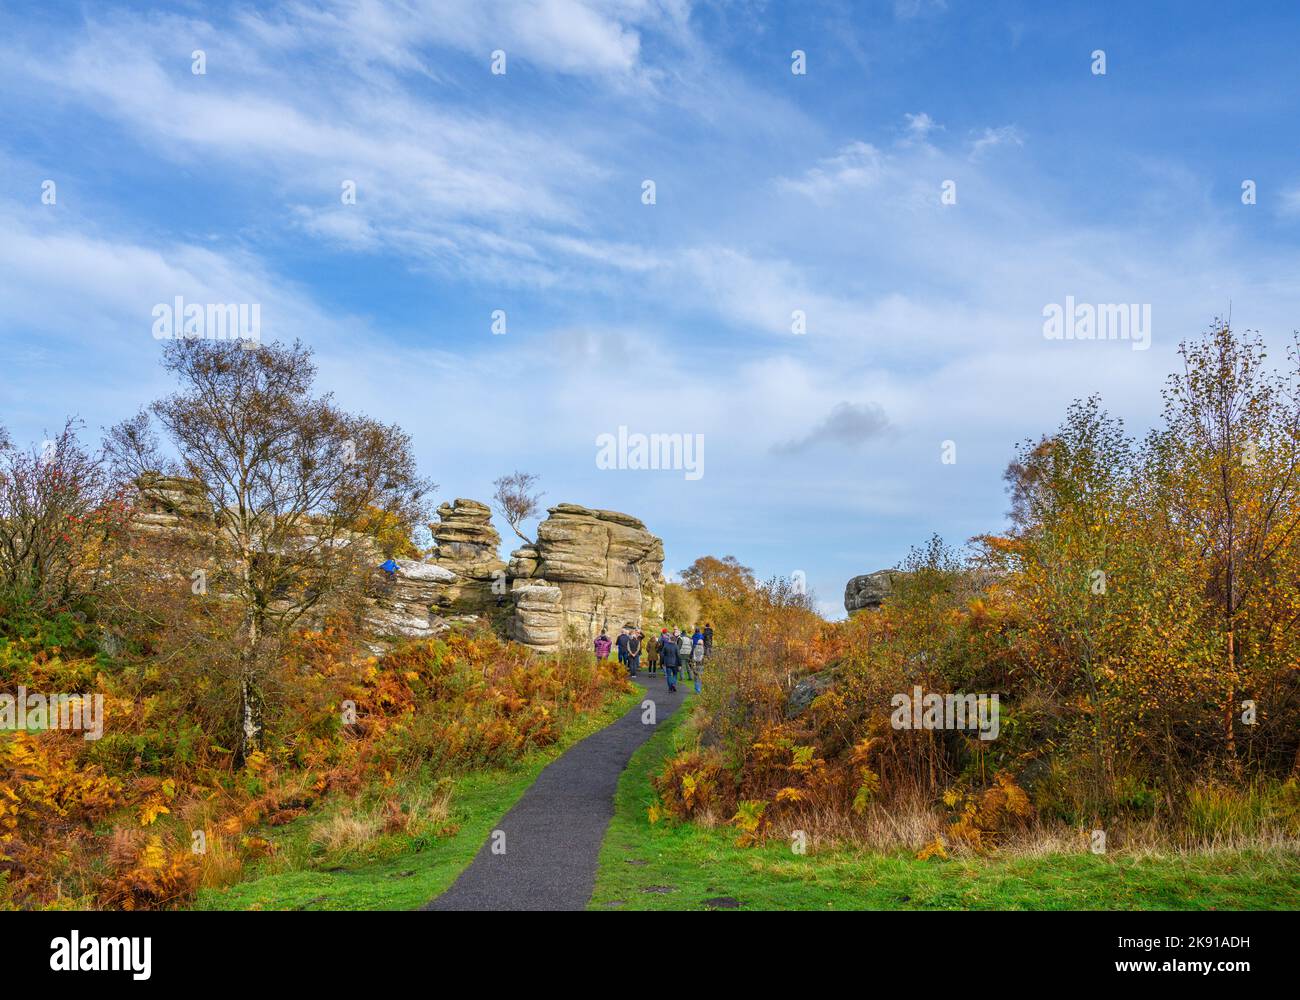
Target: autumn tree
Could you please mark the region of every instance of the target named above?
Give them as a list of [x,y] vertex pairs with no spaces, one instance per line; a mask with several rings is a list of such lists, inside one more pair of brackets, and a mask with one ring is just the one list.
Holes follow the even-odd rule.
[[728,627],[727,622],[753,597],[758,585],[752,569],[743,565],[733,556],[719,557],[701,556],[680,572],[681,583],[694,597],[698,604],[700,616],[724,632]]
[[[240,640],[235,659],[238,689],[237,758],[242,760],[259,746],[264,724],[261,678],[293,630],[361,586],[367,555],[354,529],[375,510],[390,512],[400,523],[416,524],[425,513],[425,496],[433,485],[418,475],[408,436],[397,427],[341,410],[329,395],[312,395],[316,369],[309,348],[268,344],[253,352],[219,341],[179,340],[168,343],[162,365],[179,383],[178,390],[112,430],[108,446],[119,469],[160,469],[198,482],[215,516],[214,553],[217,576],[206,585],[238,608]],[[154,428],[160,429],[175,458],[164,458]]]
[[671,626],[690,627],[698,622],[703,623],[700,613],[700,605],[694,594],[679,583],[669,582],[664,585],[664,622]]
[[7,433],[0,427],[0,588],[8,598],[31,602],[38,611],[64,605],[96,589],[103,579],[103,569],[111,555],[110,544],[120,535],[123,519],[123,504],[102,455],[89,452],[78,442],[78,424],[70,419],[57,436],[25,450],[12,446]]
[[1293,347],[1289,373],[1266,367],[1267,352],[1259,334],[1234,332],[1227,323],[1216,322],[1202,338],[1180,344],[1182,370],[1169,377],[1164,393],[1164,427],[1152,433],[1148,442],[1148,473],[1158,493],[1158,506],[1163,515],[1161,544],[1189,546],[1205,560],[1204,594],[1216,606],[1222,645],[1221,666],[1224,739],[1229,760],[1235,760],[1237,703],[1245,657],[1260,655],[1262,644],[1276,641],[1278,629],[1293,633],[1298,611],[1294,595],[1294,560],[1300,525],[1300,371]]
[[1096,396],[1072,403],[1060,428],[1047,438],[1022,444],[1006,476],[1012,498],[1014,531],[1022,558],[1018,565],[1025,594],[1032,595],[1039,620],[1052,634],[1042,636],[1043,649],[1057,651],[1051,663],[1030,663],[1030,670],[1060,667],[1066,676],[1043,677],[1056,689],[1077,669],[1095,698],[1099,635],[1118,602],[1106,600],[1122,570],[1117,550],[1125,537],[1133,474],[1133,447],[1121,421],[1105,412]]

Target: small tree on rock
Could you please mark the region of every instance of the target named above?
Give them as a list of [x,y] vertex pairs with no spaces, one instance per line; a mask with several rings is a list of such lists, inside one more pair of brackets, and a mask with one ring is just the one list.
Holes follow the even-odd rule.
[[540,502],[545,493],[534,491],[541,478],[535,474],[516,471],[511,475],[498,478],[494,482],[493,505],[505,519],[517,536],[530,546],[536,542],[523,534],[520,527],[523,522],[537,516],[541,509]]

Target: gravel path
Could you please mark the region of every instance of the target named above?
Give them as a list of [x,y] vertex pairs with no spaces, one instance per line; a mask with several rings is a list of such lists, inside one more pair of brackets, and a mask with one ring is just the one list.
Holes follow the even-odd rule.
[[[619,778],[636,749],[652,735],[656,726],[643,724],[640,703],[618,721],[582,740],[545,768],[534,783],[498,824],[504,840],[495,831],[454,884],[422,909],[484,911],[511,910],[584,910],[593,892],[599,850],[613,813],[613,799]],[[646,697],[655,703],[657,722],[664,722],[681,704],[690,682],[679,683],[677,694],[668,693],[662,671],[650,677],[643,672],[635,681],[647,690]]]

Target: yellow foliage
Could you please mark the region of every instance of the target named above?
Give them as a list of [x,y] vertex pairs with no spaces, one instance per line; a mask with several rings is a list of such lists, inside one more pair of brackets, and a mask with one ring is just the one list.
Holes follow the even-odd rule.
[[141,826],[148,826],[153,824],[159,815],[170,813],[170,809],[166,806],[156,799],[150,799],[140,805],[139,812],[139,820]]
[[935,839],[929,844],[924,847],[917,853],[916,858],[923,861],[936,857],[942,860],[947,860],[948,856],[945,845],[941,837],[936,835]]
[[737,840],[737,846],[751,846],[761,842],[766,823],[767,802],[759,800],[745,800],[738,803],[737,811],[730,822],[742,832]]

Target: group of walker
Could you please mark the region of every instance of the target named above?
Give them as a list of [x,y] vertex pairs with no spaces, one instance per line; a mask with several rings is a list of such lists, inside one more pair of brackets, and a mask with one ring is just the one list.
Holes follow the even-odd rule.
[[684,670],[687,679],[693,681],[696,694],[701,692],[701,676],[704,660],[712,654],[713,630],[707,622],[702,629],[663,628],[659,636],[647,640],[642,629],[625,624],[616,640],[612,642],[604,628],[594,642],[595,656],[601,661],[607,659],[612,648],[617,650],[618,661],[628,669],[629,676],[639,675],[642,654],[646,656],[648,673],[654,674],[662,664],[669,691],[676,692],[679,673]]

